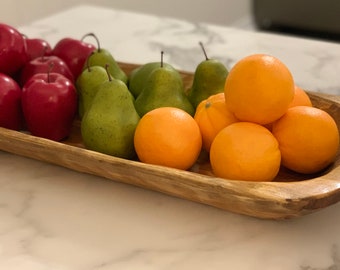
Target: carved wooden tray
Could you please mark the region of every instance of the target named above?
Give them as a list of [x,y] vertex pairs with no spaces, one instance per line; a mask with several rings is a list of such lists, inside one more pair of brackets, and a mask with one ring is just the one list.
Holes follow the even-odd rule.
[[[221,179],[213,176],[207,159],[204,154],[191,171],[184,171],[157,166],[144,164],[140,162],[122,159],[84,149],[80,134],[80,123],[75,121],[72,135],[66,140],[62,142],[57,142],[29,135],[25,133],[0,128],[0,149],[11,153],[59,165],[77,171],[96,175],[116,181],[125,183],[156,191],[181,198],[209,205],[232,212],[265,219],[287,219],[306,215],[336,203],[340,200],[340,154],[338,153],[336,160],[328,169],[318,175],[301,175],[282,169],[274,182],[252,182]],[[332,115],[340,128],[340,97],[308,92],[314,105],[326,111]],[[181,72],[185,85],[191,85],[192,73]],[[121,63],[121,67],[128,73],[138,65]]]

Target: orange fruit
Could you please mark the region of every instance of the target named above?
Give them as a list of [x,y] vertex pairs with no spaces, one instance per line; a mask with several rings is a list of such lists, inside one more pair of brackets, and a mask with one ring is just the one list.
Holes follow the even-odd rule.
[[308,106],[312,107],[313,106],[311,101],[307,93],[301,88],[297,86],[295,86],[294,91],[294,96],[292,101],[289,105],[289,107],[300,106]]
[[219,177],[236,180],[257,181],[271,181],[275,178],[279,171],[281,158],[278,142],[269,130],[259,124],[248,122],[236,122],[226,127],[219,132],[212,143],[210,151],[210,161],[213,173]]
[[199,128],[193,117],[183,110],[172,107],[159,107],[161,108],[154,109],[145,114],[140,120],[136,128],[134,138],[134,144],[137,155],[140,161],[145,163],[165,166],[185,170],[190,168],[196,161],[200,153],[202,145],[202,140]]
[[272,131],[273,135],[277,138],[282,156],[282,165],[291,170],[301,173],[307,174],[319,172],[324,169],[334,161],[339,147],[339,132],[335,121],[328,113],[318,108],[307,106],[296,106],[289,109],[285,115],[273,124]]
[[219,131],[228,125],[237,121],[236,117],[229,111],[226,105],[224,93],[220,93],[211,96],[204,100],[200,102],[196,109],[194,117],[199,126],[202,136],[203,145],[203,149],[209,152],[211,144],[213,140]]
[[294,93],[294,81],[291,73],[287,66],[278,59],[272,56],[264,54],[254,54],[243,58],[234,65],[230,71],[226,81],[224,90],[226,99],[226,103],[230,109],[240,121],[248,121],[264,125],[273,122],[282,116],[287,110],[290,103],[293,99]]

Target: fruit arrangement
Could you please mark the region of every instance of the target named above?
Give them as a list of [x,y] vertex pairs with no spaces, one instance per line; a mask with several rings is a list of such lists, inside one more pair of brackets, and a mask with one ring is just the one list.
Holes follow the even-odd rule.
[[[223,178],[250,181],[274,181],[282,166],[299,174],[312,174],[322,172],[335,160],[339,146],[339,132],[335,120],[326,112],[313,106],[306,92],[297,86],[289,69],[278,59],[270,55],[258,54],[246,56],[235,64],[229,71],[221,62],[209,58],[200,42],[205,58],[197,67],[193,75],[192,85],[186,89],[179,71],[163,60],[163,51],[160,55],[160,61],[147,63],[136,68],[128,74],[124,72],[109,51],[101,47],[98,38],[92,33],[85,35],[80,39],[63,38],[53,48],[44,40],[25,36],[9,25],[0,24],[0,126],[10,129],[29,132],[33,135],[56,141],[63,141],[71,135],[74,121],[80,121],[82,141],[87,149],[122,158],[184,170],[190,169],[206,153],[214,175]],[[95,45],[84,41],[93,37]]]

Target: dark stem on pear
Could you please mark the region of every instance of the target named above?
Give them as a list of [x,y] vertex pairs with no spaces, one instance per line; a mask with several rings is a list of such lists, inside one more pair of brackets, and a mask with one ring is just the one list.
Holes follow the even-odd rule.
[[106,64],[105,67],[108,77],[108,80],[111,81],[112,81],[112,77],[111,74],[110,74],[108,69],[109,65],[110,64]]
[[210,60],[209,59],[207,55],[206,51],[202,42],[199,42],[199,44],[201,47],[205,56],[206,60]]
[[95,39],[97,44],[97,48],[98,52],[101,50],[100,43],[98,37],[93,33],[88,33],[84,35],[81,39],[82,42],[86,37],[91,36]]
[[51,73],[54,66],[54,63],[52,62],[48,64],[50,65],[49,66],[47,72],[47,83],[50,83],[50,73]]
[[161,51],[161,66],[163,69],[163,59],[164,51]]
[[90,58],[94,53],[95,52],[91,52],[89,56],[87,57],[86,61],[86,65],[88,72],[91,72],[91,67],[89,62]]

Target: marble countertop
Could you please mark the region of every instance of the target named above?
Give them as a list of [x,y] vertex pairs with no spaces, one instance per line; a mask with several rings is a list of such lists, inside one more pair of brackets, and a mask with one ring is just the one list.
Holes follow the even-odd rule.
[[[284,221],[263,220],[231,213],[207,206],[94,176],[76,172],[60,167],[0,151],[0,269],[12,270],[64,270],[153,269],[226,269],[327,270],[340,268],[340,204],[333,205],[315,213],[298,218]],[[281,59],[291,70],[297,84],[306,89],[340,95],[340,44],[246,31],[213,25],[198,24],[172,19],[89,6],[79,6],[18,28],[28,36],[45,38],[53,45],[60,39],[66,36],[78,38],[89,32],[94,32],[99,37],[102,46],[110,50],[119,62],[142,63],[158,60],[162,49],[165,53],[165,60],[182,70],[193,71],[203,57],[198,42],[203,41],[210,56],[224,61],[229,68],[239,59],[251,53],[269,53]]]

